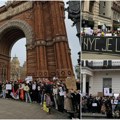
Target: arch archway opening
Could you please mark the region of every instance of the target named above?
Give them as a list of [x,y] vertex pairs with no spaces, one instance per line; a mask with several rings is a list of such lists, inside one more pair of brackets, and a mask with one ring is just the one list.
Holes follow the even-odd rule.
[[26,62],[26,46],[25,48],[26,42],[26,38],[21,38],[23,39],[19,39],[13,46],[11,51],[11,55],[10,70],[10,81],[23,81],[26,77],[27,66],[25,65],[27,65]]
[[[9,80],[19,80],[25,78],[26,72],[26,66],[24,65],[25,68],[23,68],[23,65],[20,65],[20,61],[26,61],[26,49],[25,44],[26,46],[26,40],[24,32],[20,29],[16,27],[10,27],[6,29],[0,34],[0,80],[4,82],[4,81]],[[21,73],[22,75],[24,70],[24,74],[22,78],[22,76]],[[11,58],[14,62],[12,64]],[[25,54],[24,55],[24,56],[21,55]],[[16,57],[15,55],[16,53]]]

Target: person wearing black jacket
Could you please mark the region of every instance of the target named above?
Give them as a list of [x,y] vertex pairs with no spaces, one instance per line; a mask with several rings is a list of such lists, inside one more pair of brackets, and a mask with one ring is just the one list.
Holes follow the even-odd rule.
[[110,98],[107,98],[106,102],[105,100],[106,112],[107,118],[112,118],[113,117],[112,114],[112,106]]

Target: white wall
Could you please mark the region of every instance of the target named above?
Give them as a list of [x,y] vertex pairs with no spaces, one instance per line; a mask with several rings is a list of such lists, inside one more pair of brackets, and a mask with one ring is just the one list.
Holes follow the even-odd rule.
[[98,92],[103,92],[103,78],[112,78],[112,88],[113,92],[118,93],[120,93],[120,71],[105,71],[107,72],[103,71],[98,71],[100,72],[94,72],[92,85],[90,89],[90,94],[95,95],[97,95]]

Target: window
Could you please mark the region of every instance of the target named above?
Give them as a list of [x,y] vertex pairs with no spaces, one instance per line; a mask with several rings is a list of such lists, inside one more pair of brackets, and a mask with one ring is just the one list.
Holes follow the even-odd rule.
[[106,6],[106,2],[104,2],[104,8]]
[[81,4],[81,9],[83,12],[84,8],[84,1],[82,1]]
[[106,88],[112,88],[112,78],[103,78],[103,89]]
[[90,1],[89,6],[89,12],[92,12],[93,13],[94,2],[92,1]]

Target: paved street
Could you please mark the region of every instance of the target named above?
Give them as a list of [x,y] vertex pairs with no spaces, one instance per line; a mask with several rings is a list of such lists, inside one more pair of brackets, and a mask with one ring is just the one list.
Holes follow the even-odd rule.
[[0,119],[67,119],[67,115],[66,113],[62,113],[57,111],[53,109],[52,110],[51,112],[53,113],[49,114],[45,112],[42,110],[40,105],[36,103],[27,103],[19,101],[13,100],[4,99],[0,98]]
[[106,119],[106,115],[105,114],[97,113],[82,113],[82,118],[85,119]]

